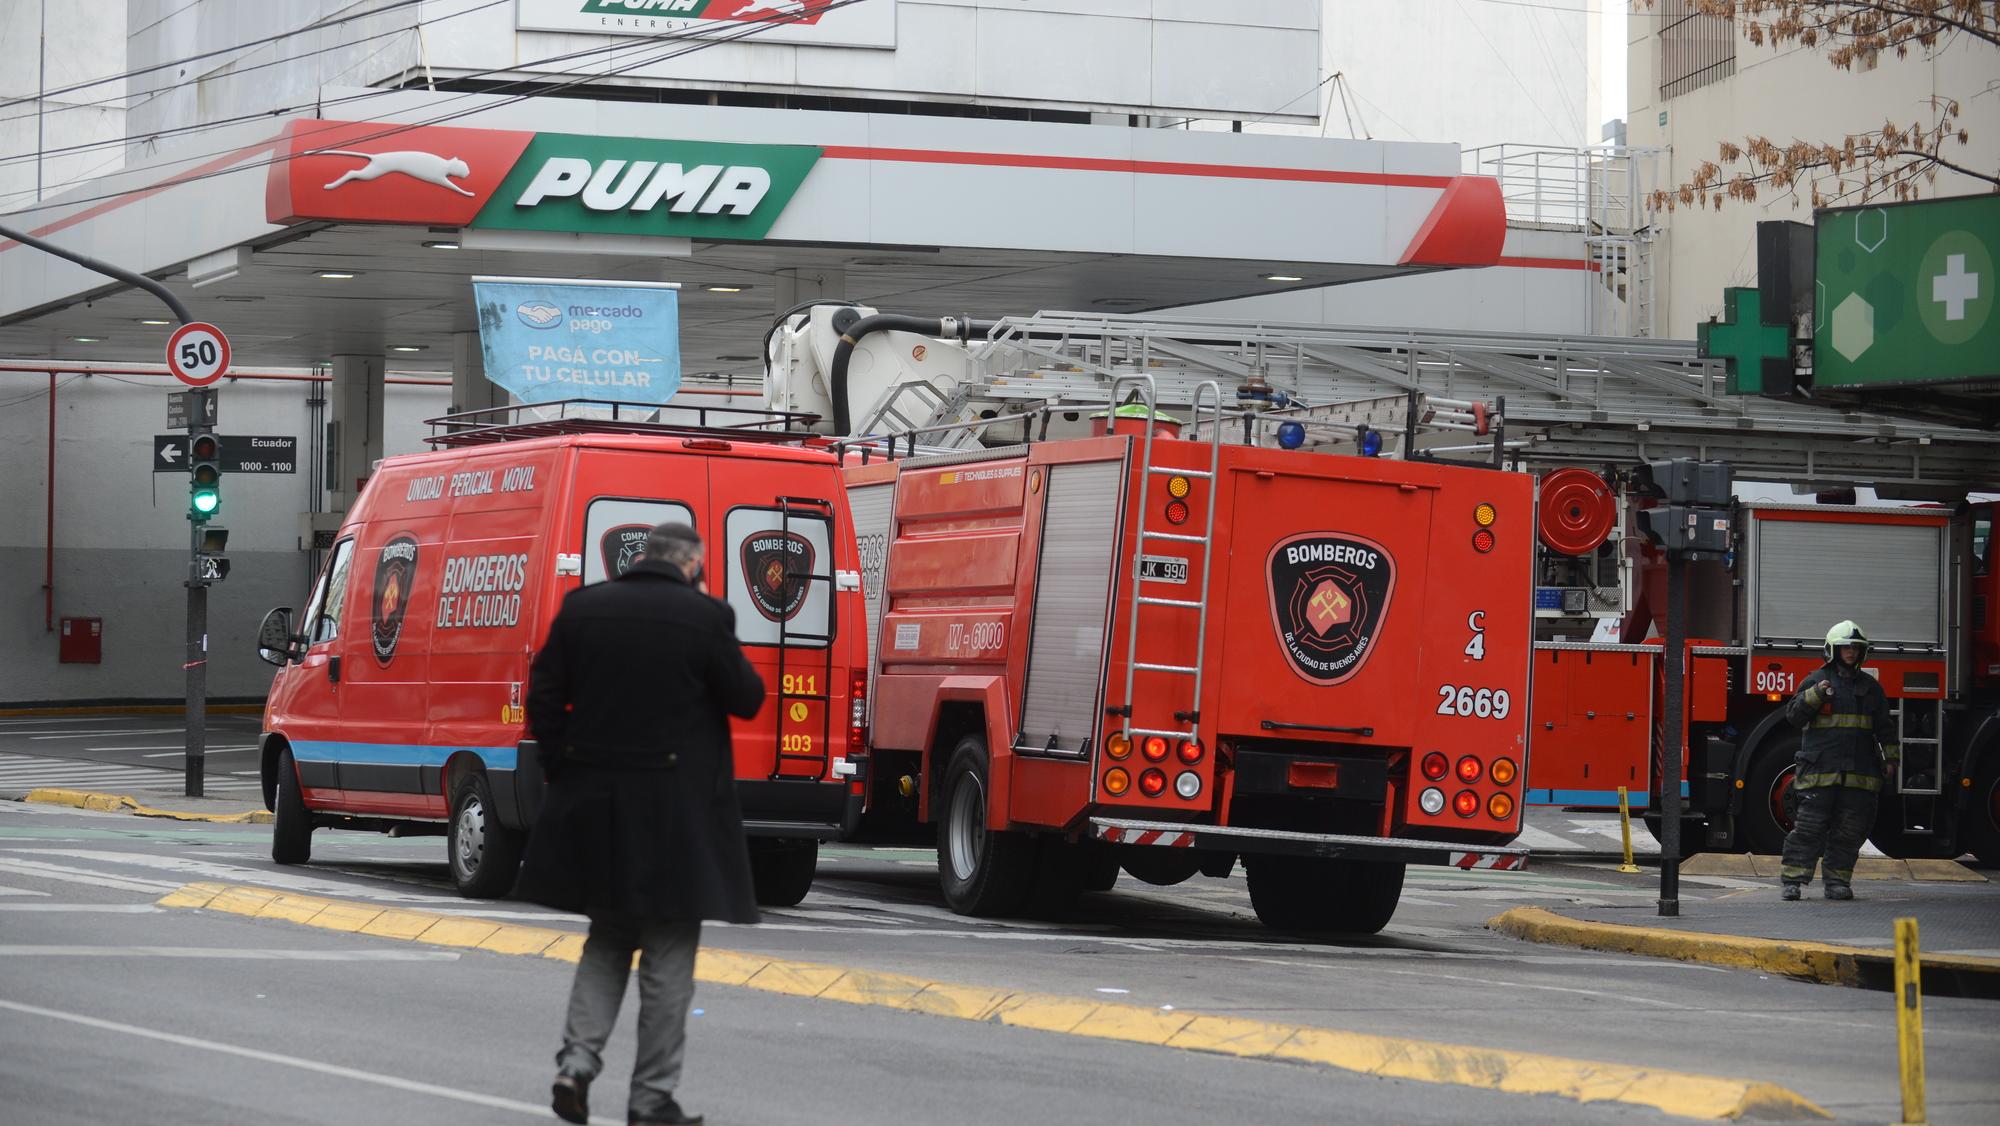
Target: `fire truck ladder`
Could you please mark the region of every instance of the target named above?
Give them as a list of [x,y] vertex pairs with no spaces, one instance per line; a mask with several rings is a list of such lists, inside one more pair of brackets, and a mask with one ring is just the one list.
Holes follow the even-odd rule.
[[[1678,457],[1727,458],[1736,465],[1736,479],[1902,489],[1914,496],[2000,487],[2000,433],[1961,425],[1911,420],[1809,402],[1729,394],[1722,360],[1699,357],[1693,341],[1270,323],[1168,315],[1045,312],[1002,319],[974,346],[969,405],[1008,413],[1030,403],[1065,412],[1100,402],[1117,376],[1146,373],[1155,379],[1161,405],[1171,410],[1187,405],[1200,382],[1217,379],[1229,393],[1261,388],[1270,405],[1319,408],[1418,393],[1429,401],[1506,402],[1505,456],[1518,468],[1630,463]],[[1485,459],[1491,441],[1444,436],[1420,444],[1424,454]],[[1393,430],[1385,454],[1408,455]]]
[[[1206,632],[1209,616],[1208,587],[1212,554],[1223,406],[1219,384],[1211,379],[1195,387],[1191,401],[1194,423],[1199,430],[1205,399],[1212,413],[1207,431],[1210,459],[1207,471],[1154,465],[1153,456],[1157,391],[1152,377],[1145,375],[1121,375],[1111,385],[1111,421],[1115,424],[1121,393],[1127,384],[1141,395],[1146,410],[1137,513],[1137,530],[1128,567],[1131,590],[1124,702],[1118,709],[1125,737],[1154,736],[1175,740],[1199,738]],[[1142,605],[1196,612],[1199,618],[1192,666],[1139,661],[1139,618]],[[1149,509],[1150,482],[1155,475],[1176,476],[1207,482],[1209,494],[1199,534],[1147,530],[1145,523]],[[1193,599],[1149,597],[1142,592],[1142,572],[1148,544],[1155,541],[1201,545],[1201,572]],[[1175,719],[1188,725],[1184,731],[1133,726],[1136,673],[1141,671],[1190,676],[1193,681],[1193,700],[1188,710],[1175,712]]]
[[[775,755],[771,781],[823,781],[829,776],[833,703],[833,634],[836,602],[833,552],[827,551],[826,573],[809,572],[802,575],[793,570],[790,552],[785,552],[785,591],[794,580],[803,580],[799,611],[810,601],[814,583],[825,583],[827,634],[792,632],[789,614],[779,618],[777,706],[775,710]],[[783,535],[789,541],[795,512],[813,521],[823,521],[828,533],[829,549],[835,541],[833,505],[822,498],[777,497]],[[821,719],[819,736],[811,750],[802,751],[787,750],[786,725],[795,702],[810,710],[816,703]],[[787,669],[794,641],[817,645],[821,658],[815,668],[817,679],[796,678]],[[787,763],[811,764],[811,773],[787,772]],[[814,691],[795,691],[801,681],[807,682]]]
[[1937,809],[1943,793],[1943,751],[1942,730],[1943,700],[1903,698],[1896,708],[1901,756],[1897,769],[1897,784],[1900,819],[1898,823],[1904,832],[1915,835],[1935,834],[1937,826]]

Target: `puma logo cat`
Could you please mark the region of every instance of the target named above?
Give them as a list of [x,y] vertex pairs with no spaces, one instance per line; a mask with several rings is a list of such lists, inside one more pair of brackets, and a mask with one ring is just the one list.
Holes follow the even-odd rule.
[[449,158],[422,151],[397,151],[372,154],[345,150],[318,150],[305,155],[336,155],[358,158],[367,162],[363,167],[350,170],[323,186],[325,190],[332,190],[352,181],[370,182],[389,174],[400,174],[471,197],[477,195],[452,182],[452,177],[468,177],[471,171],[465,161],[455,157]]
[[766,11],[782,15],[796,14],[803,15],[807,5],[801,0],[754,0],[754,2],[736,12],[738,18]]

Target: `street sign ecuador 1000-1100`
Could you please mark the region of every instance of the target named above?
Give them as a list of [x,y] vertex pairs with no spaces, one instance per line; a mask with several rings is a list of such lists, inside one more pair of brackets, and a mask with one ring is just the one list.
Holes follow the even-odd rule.
[[2000,316],[1995,316],[1995,260],[2000,257],[2000,194],[1817,211],[1813,387],[1820,388],[1862,388],[2000,380]]

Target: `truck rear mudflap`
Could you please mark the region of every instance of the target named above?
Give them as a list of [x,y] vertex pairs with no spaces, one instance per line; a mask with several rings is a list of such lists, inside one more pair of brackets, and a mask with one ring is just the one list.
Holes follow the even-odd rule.
[[1108,843],[1139,846],[1194,848],[1246,854],[1274,854],[1393,861],[1460,868],[1517,871],[1525,868],[1530,850],[1512,846],[1478,846],[1414,839],[1296,832],[1292,831],[1111,818],[1091,818],[1092,836]]

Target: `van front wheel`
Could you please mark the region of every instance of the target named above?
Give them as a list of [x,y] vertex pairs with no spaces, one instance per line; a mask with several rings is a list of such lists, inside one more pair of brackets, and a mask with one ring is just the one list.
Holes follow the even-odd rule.
[[511,890],[517,874],[524,845],[524,834],[499,824],[489,784],[484,774],[476,770],[464,772],[455,785],[448,832],[449,870],[458,893],[468,898],[501,898]]

